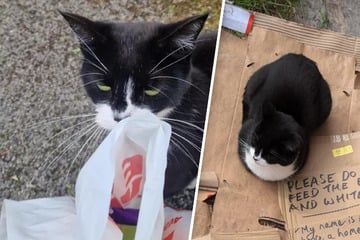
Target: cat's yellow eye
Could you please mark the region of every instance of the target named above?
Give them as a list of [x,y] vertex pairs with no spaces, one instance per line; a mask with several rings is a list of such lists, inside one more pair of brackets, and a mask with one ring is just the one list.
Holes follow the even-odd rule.
[[110,91],[111,89],[111,87],[103,84],[103,83],[98,82],[97,84],[97,88],[98,86],[99,90],[104,91]]
[[161,92],[158,90],[145,90],[144,93],[149,96],[155,96],[159,94]]

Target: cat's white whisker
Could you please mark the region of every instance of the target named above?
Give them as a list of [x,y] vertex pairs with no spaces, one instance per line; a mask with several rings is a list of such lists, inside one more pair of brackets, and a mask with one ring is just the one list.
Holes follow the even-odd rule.
[[189,122],[188,122],[181,120],[171,118],[167,118],[164,117],[160,119],[163,120],[168,121],[181,123],[192,127],[202,132],[203,132],[203,129],[200,127],[196,125]]
[[176,60],[169,64],[164,67],[161,68],[157,70],[152,72],[151,74],[156,74],[156,73],[165,69],[185,59],[191,55],[193,53],[191,52],[187,54],[186,55]]
[[101,71],[105,74],[109,73],[100,66],[90,60],[86,58],[83,58],[84,61],[88,61],[87,62]]
[[[170,123],[175,125],[176,124],[177,126],[181,126],[183,128],[192,129],[196,128],[193,126],[198,126],[196,125],[191,123],[195,122],[196,123],[204,123],[200,121],[196,122],[197,121],[189,121],[179,122],[177,121],[175,122]],[[193,125],[185,124],[184,123],[184,122],[189,123],[190,123]],[[201,128],[197,130],[203,129]]]
[[[186,149],[183,145],[179,145],[180,143],[175,141],[174,137],[171,141],[172,145],[185,155],[186,158],[190,159],[191,162],[197,167],[198,167],[198,165],[194,160],[192,156]],[[184,159],[179,160],[175,154],[171,152],[171,154],[175,157],[176,161],[183,165],[185,165]]]
[[44,162],[40,167],[40,169],[46,169],[44,170],[51,169],[52,169],[53,164],[58,160],[62,158],[62,157],[67,151],[73,147],[75,143],[73,142],[66,142],[64,143],[68,143],[51,161],[50,158],[56,151],[53,151],[52,154],[47,157]]
[[[58,150],[61,146],[60,146],[50,154],[47,158],[44,163],[46,163],[45,166],[42,166],[43,168],[48,169],[50,168],[51,170],[51,166],[67,152],[68,152],[68,150],[74,147],[76,142],[77,141],[88,133],[90,131],[88,131],[84,133],[84,129],[81,131],[80,132],[81,135],[77,134],[79,135],[72,141],[65,141],[60,145],[64,145],[65,143],[69,143],[56,155],[58,156],[54,157],[51,161],[49,161],[51,156]],[[95,125],[91,127],[92,129],[96,126]],[[81,133],[82,131],[83,133],[82,135]],[[70,138],[67,139],[71,139],[71,136]]]
[[[95,145],[90,147],[92,149],[96,149],[98,147],[99,143],[102,140],[104,133],[110,132],[108,130],[101,127],[97,128],[99,129],[99,133],[94,139],[92,143],[93,144]],[[91,152],[90,154],[92,154]]]
[[[76,128],[78,126],[88,122],[96,120],[93,118],[91,118],[71,126],[64,129],[57,133],[51,137],[46,140],[49,142],[58,136],[64,133]],[[36,151],[34,155],[35,157],[30,161],[32,162],[36,161],[39,158],[38,153],[40,152],[40,148],[37,152]]]
[[195,149],[199,152],[201,152],[201,148],[191,141],[189,140],[185,137],[173,131],[172,133],[173,135],[178,137],[182,139]]
[[96,127],[97,127],[97,124],[94,122],[81,130],[78,132],[77,132],[66,139],[61,143],[57,146],[58,147],[51,152],[50,152],[44,162],[40,167],[41,168],[45,167],[46,165],[46,168],[50,167],[58,158],[53,159],[53,160],[48,163],[47,163],[51,156],[60,148],[71,139],[74,138],[75,138],[71,144],[73,144],[73,142],[77,141],[82,137],[84,136],[89,132]]
[[64,179],[64,183],[67,180],[70,173],[72,167],[75,162],[79,156],[82,151],[87,147],[89,146],[89,142],[94,139],[96,139],[96,137],[101,131],[101,130],[98,126],[95,130],[89,137],[81,147],[78,152],[75,156],[71,162],[66,175]]
[[162,79],[160,78],[174,79],[188,84],[196,89],[202,94],[205,96],[207,96],[207,94],[198,87],[191,82],[187,80],[184,79],[171,76],[155,76],[150,78],[151,79]]
[[88,83],[83,84],[84,87],[91,84],[103,81],[105,79],[95,79],[95,80],[87,82]]
[[57,122],[70,120],[73,119],[77,119],[81,118],[92,117],[96,115],[96,113],[92,114],[82,114],[70,116],[66,116],[54,117],[46,119],[42,121],[38,122],[37,123],[24,128],[26,130],[30,130],[38,127],[39,126],[43,126],[44,124],[46,125]]
[[[171,138],[171,140],[170,140],[174,146],[178,148],[180,151],[184,153],[184,155],[188,157],[194,165],[198,168],[198,165],[192,156],[186,148],[180,141],[175,138]],[[178,160],[178,158],[176,158],[180,163],[184,163],[183,162]]]
[[150,75],[161,63],[174,54],[179,51],[183,49],[184,47],[182,46],[178,48],[171,52],[159,61],[149,72]]
[[90,72],[92,73],[87,73],[81,74],[78,76],[76,76],[66,81],[68,81],[68,85],[66,85],[67,87],[72,86],[74,85],[73,81],[78,79],[79,77],[82,78],[87,76],[98,75],[104,76],[104,73],[94,72]]
[[174,124],[172,127],[173,130],[176,130],[183,133],[183,134],[188,136],[195,140],[196,141],[200,142],[200,143],[202,142],[202,138],[199,136],[195,134],[190,132],[191,131],[184,131],[184,129],[179,127],[176,127]]
[[86,46],[86,49],[83,49],[86,51],[91,55],[100,63],[104,70],[106,70],[106,72],[109,72],[108,68],[107,68],[97,56],[94,52],[88,45],[81,37],[77,35],[79,40]]
[[239,143],[243,145],[243,146],[247,148],[248,146],[249,148],[249,146],[244,139],[240,138],[239,141]]
[[70,84],[65,86],[70,86],[74,84],[73,81],[78,79],[79,77],[83,77],[93,75],[104,75],[103,73],[93,72],[89,73],[91,72],[87,73],[86,73],[78,75],[74,77],[72,77],[69,79],[67,79],[67,83],[68,81],[69,83]]
[[92,75],[104,75],[102,73],[94,72],[90,72],[82,74],[78,75],[81,77]]
[[62,130],[47,140],[49,141],[53,139],[61,134],[77,127],[78,126],[88,122],[96,120],[94,119],[96,118],[91,118],[76,124]]
[[[98,143],[103,137],[103,135],[109,132],[108,130],[100,127],[100,131],[101,130],[99,135],[95,141],[93,142]],[[95,147],[97,147],[96,145]]]
[[155,90],[159,91],[159,93],[166,97],[175,107],[176,105],[172,99],[162,91],[158,88],[151,86],[149,87]]
[[[185,112],[179,111],[175,109],[171,112],[178,113],[185,116],[194,117],[194,116],[199,114],[199,113],[191,111],[187,112]],[[205,121],[189,120],[188,121],[188,122],[195,123],[205,123]]]

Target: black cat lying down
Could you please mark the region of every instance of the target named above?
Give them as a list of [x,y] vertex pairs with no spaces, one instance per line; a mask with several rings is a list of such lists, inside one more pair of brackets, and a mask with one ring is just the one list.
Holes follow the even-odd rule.
[[242,127],[239,136],[239,155],[248,170],[261,179],[271,181],[281,180],[293,175],[302,168],[306,160],[309,146],[309,136],[313,130],[321,125],[327,118],[331,111],[332,101],[329,86],[322,76],[314,62],[302,55],[288,54],[274,62],[264,66],[254,73],[248,82],[243,97],[243,114]]
[[[139,23],[121,23],[95,22],[83,17],[74,14],[61,12],[78,37],[82,53],[84,57],[81,72],[82,81],[87,93],[95,105],[97,113],[96,121],[101,127],[111,130],[117,122],[131,115],[140,109],[148,109],[160,118],[172,125],[172,133],[165,176],[165,186],[164,193],[165,197],[170,197],[177,193],[181,192],[196,179],[198,167],[212,68],[216,42],[216,33],[199,34],[208,15],[195,16],[175,23],[168,24],[143,22]],[[186,204],[186,208],[192,208],[192,202]],[[182,209],[184,206],[175,206]]]

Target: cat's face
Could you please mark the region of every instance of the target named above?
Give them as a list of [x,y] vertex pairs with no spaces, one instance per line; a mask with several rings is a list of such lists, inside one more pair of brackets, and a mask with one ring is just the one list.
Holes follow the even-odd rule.
[[271,116],[262,119],[258,122],[251,120],[245,122],[240,133],[240,154],[244,162],[250,171],[263,180],[274,181],[282,180],[294,174],[300,166],[298,161],[302,161],[305,141],[302,130],[294,120],[290,116],[280,113],[276,113]]
[[121,120],[131,115],[140,109],[147,109],[161,118],[169,115],[181,101],[184,94],[191,85],[189,74],[191,66],[190,58],[197,37],[202,28],[207,16],[205,15],[194,17],[172,24],[150,23],[112,23],[94,22],[77,15],[66,13],[62,14],[78,37],[84,58],[81,73],[84,86],[88,94],[96,106],[97,114],[96,121],[102,128],[111,129]]

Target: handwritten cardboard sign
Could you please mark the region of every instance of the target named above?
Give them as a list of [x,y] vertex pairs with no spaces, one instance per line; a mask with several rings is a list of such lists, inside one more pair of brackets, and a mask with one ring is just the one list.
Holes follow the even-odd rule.
[[315,137],[311,144],[311,151],[309,155],[309,162],[300,174],[290,179],[279,184],[279,197],[281,210],[286,221],[290,239],[303,240],[313,240],[342,239],[351,240],[360,239],[360,163],[358,154],[360,147],[360,141],[359,132],[355,133],[337,135],[329,137]]

